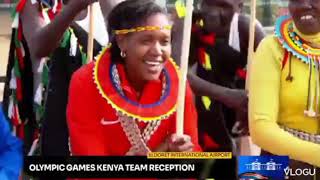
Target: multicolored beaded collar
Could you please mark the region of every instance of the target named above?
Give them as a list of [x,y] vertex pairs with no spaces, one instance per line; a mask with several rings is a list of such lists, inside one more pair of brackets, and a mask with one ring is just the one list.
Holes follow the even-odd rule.
[[93,72],[93,78],[98,90],[101,95],[112,107],[112,108],[116,110],[119,115],[124,115],[128,117],[142,121],[147,122],[166,119],[176,111],[176,106],[178,91],[179,74],[178,67],[173,61],[172,59],[166,61],[163,71],[163,76],[165,77],[165,81],[161,98],[156,102],[149,104],[140,104],[131,100],[125,96],[121,89],[119,82],[119,78],[116,71],[116,65],[110,60],[111,54],[109,48],[105,48],[100,54],[97,58],[95,64]]
[[[294,26],[292,18],[289,16],[281,16],[276,22],[275,30],[275,34],[279,41],[287,52],[284,54],[291,54],[309,66],[308,94],[307,98],[306,107],[304,111],[304,115],[310,117],[315,118],[320,116],[320,103],[319,105],[320,97],[320,48],[311,47],[310,43],[300,37],[294,30]],[[315,82],[316,86],[315,91],[311,87],[311,81],[312,71],[315,71],[319,78],[315,78]],[[289,55],[289,74],[286,80],[292,81],[293,77],[291,74],[291,59]]]
[[303,62],[309,64],[311,61],[311,59],[319,61],[320,59],[320,49],[318,48],[313,47],[305,40],[298,36],[296,32],[294,32],[294,27],[293,21],[291,17],[287,15],[288,16],[283,16],[279,18],[276,22],[275,30],[275,34],[279,41],[286,50],[299,59]]

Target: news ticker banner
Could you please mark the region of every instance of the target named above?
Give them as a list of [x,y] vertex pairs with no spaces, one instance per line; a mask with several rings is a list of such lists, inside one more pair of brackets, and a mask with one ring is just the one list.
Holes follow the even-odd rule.
[[149,152],[147,156],[148,159],[231,159],[232,157],[232,153],[230,152]]
[[197,178],[218,178],[229,179],[230,173],[219,174],[219,177],[217,177],[217,168],[213,167],[217,164],[226,163],[234,164],[235,160],[230,152],[221,153],[216,152],[212,153],[151,153],[147,156],[82,156],[60,157],[52,157],[30,156],[25,157],[24,162],[24,172],[28,175],[34,177],[79,178]]

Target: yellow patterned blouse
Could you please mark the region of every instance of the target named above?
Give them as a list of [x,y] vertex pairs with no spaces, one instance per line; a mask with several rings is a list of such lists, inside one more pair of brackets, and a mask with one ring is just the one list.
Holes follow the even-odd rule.
[[[312,134],[320,134],[320,117],[307,117],[304,113],[308,99],[309,65],[303,62],[294,56],[291,56],[291,74],[294,80],[290,81],[286,81],[289,71],[289,60],[282,70],[282,64],[285,50],[275,35],[270,35],[261,42],[256,52],[254,59],[252,63],[249,81],[249,120],[250,132],[254,142],[263,149],[276,155],[287,155],[292,159],[308,163],[320,167],[320,144],[306,141],[294,136],[280,127],[280,125],[305,132]],[[311,95],[316,96],[316,78],[320,75],[314,70],[312,70],[310,84]],[[309,42],[320,44],[320,33],[312,36],[306,36],[294,29],[298,35]]]

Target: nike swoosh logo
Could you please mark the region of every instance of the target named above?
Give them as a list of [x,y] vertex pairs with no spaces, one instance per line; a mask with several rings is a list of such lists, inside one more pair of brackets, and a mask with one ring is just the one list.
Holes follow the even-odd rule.
[[111,125],[116,124],[120,122],[120,120],[112,121],[108,121],[103,118],[102,118],[100,122],[102,125]]

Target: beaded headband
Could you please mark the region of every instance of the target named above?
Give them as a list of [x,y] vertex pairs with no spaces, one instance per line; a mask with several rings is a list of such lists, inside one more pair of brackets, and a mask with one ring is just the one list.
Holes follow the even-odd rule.
[[172,26],[171,25],[167,25],[165,26],[140,26],[135,28],[127,29],[116,30],[113,32],[117,35],[122,35],[134,32],[149,31],[162,30],[166,29],[164,30],[171,30],[172,28]]

